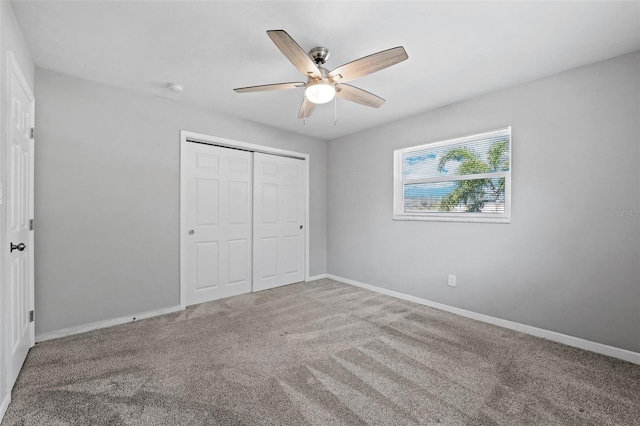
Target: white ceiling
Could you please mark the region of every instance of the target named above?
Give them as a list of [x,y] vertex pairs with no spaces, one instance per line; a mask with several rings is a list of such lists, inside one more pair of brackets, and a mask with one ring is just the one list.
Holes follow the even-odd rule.
[[[328,140],[516,84],[640,49],[640,2],[587,1],[551,2],[426,2],[370,1],[346,2],[261,1],[257,2],[169,1],[111,1],[103,2],[13,1],[15,13],[36,66],[82,78],[200,106],[268,125]],[[327,69],[384,49],[404,45],[409,60],[351,83],[388,100],[379,110],[338,100],[338,125],[333,125],[333,103],[319,106],[305,126],[297,117],[304,90],[236,94],[231,90],[235,87],[305,80],[264,33],[270,29],[284,29],[306,50],[319,45],[331,49]],[[169,81],[184,84],[185,92],[177,96],[164,87]]]

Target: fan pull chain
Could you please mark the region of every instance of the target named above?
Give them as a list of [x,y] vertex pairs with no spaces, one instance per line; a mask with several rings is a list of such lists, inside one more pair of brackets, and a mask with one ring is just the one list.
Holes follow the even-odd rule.
[[334,126],[337,125],[337,96],[334,96]]

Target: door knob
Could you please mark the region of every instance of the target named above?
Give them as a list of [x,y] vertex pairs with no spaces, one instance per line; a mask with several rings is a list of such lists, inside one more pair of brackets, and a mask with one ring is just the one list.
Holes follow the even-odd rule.
[[299,228],[300,229],[302,230],[303,229],[303,225],[300,225]]
[[194,230],[189,230],[188,233],[189,235],[193,235],[194,234]]
[[26,247],[26,246],[24,243],[20,243],[17,245],[10,243],[10,252],[12,252],[16,249],[19,251],[24,251]]

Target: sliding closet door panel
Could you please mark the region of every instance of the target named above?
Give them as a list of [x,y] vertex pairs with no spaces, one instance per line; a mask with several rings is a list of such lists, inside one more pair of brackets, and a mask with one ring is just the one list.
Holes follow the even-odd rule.
[[252,225],[252,153],[243,151],[195,143],[188,143],[184,152],[183,167],[183,177],[186,181],[186,245],[187,249],[186,276],[186,306],[249,292],[251,291],[252,249],[251,229]]
[[258,153],[254,153],[254,227],[253,231],[254,257],[253,291],[257,291],[302,281],[304,280],[304,267],[305,233],[304,229],[306,186],[303,160]]

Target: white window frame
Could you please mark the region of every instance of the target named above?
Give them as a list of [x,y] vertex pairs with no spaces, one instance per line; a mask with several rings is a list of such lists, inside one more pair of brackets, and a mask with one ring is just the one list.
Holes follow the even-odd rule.
[[[471,222],[504,223],[511,223],[511,199],[512,185],[511,181],[512,159],[512,141],[511,126],[504,128],[482,133],[394,150],[394,176],[393,195],[394,203],[393,220],[424,221]],[[509,139],[509,171],[481,174],[441,177],[421,179],[403,180],[403,157],[405,153],[430,148],[434,148],[494,137],[507,135]],[[494,213],[424,212],[404,212],[404,185],[408,183],[417,184],[457,180],[480,179],[489,177],[494,178],[505,177],[505,212],[500,214]]]

